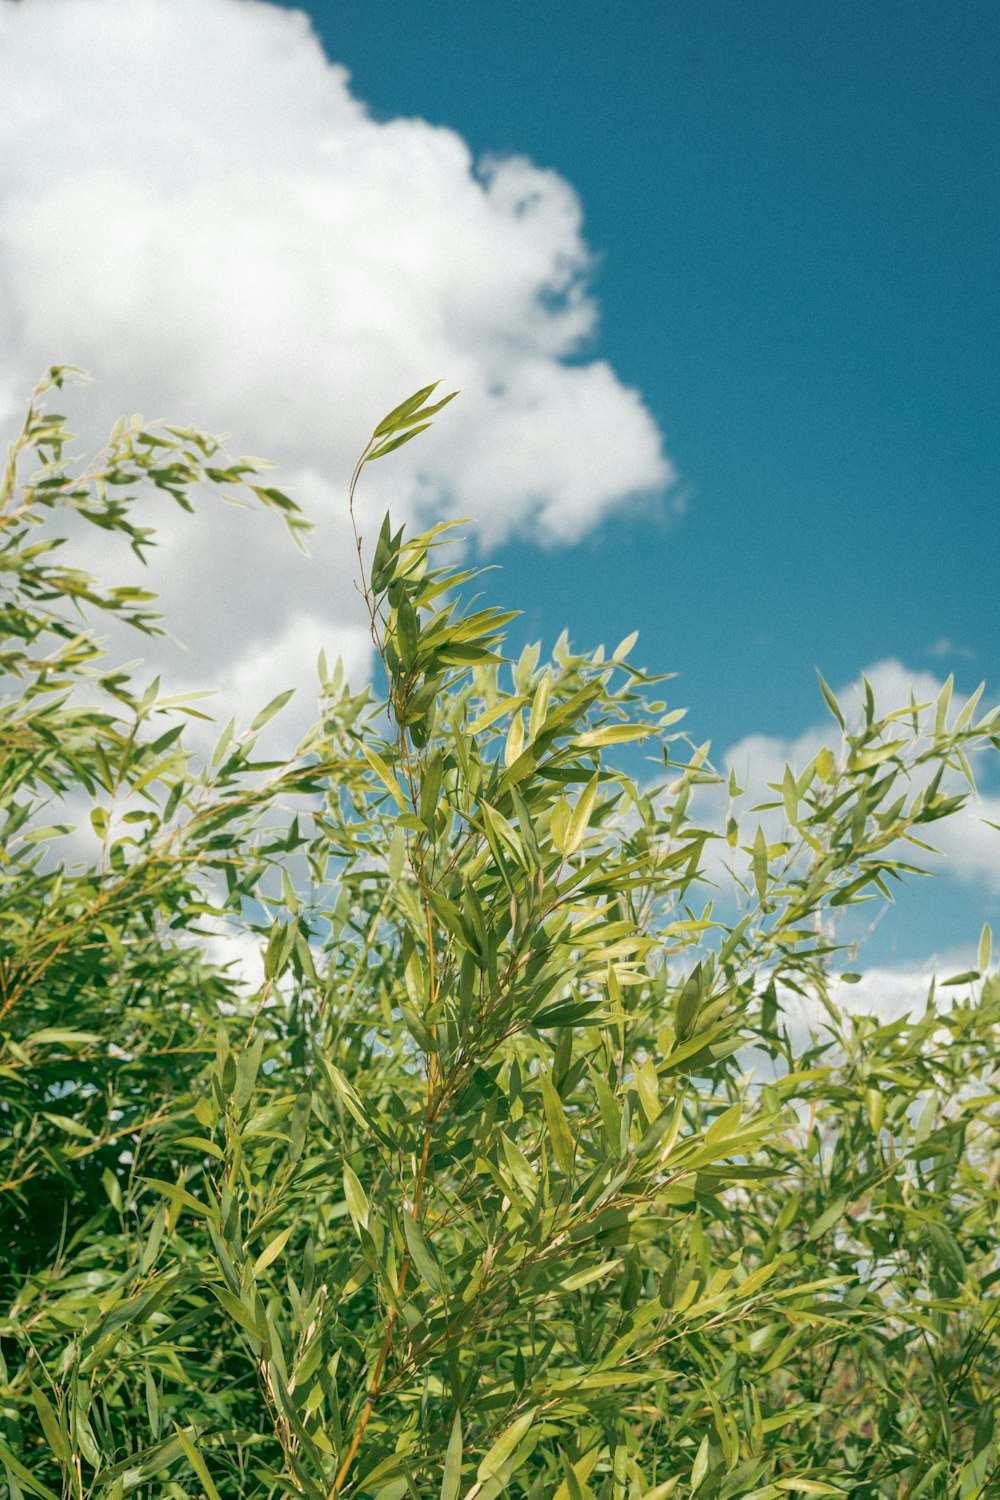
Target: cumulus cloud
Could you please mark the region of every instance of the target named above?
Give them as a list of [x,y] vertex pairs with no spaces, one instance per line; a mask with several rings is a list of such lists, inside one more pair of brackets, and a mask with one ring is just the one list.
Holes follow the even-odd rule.
[[[835,975],[830,987],[830,998],[840,1012],[851,1015],[873,1015],[887,1022],[923,1014],[932,985],[969,967],[975,954],[961,948],[930,956],[923,960],[899,965],[877,965],[866,967],[857,982],[846,982]],[[782,993],[782,1006],[791,1023],[801,1028],[803,1033],[816,1028],[817,1009],[814,1002],[785,989]],[[937,994],[937,1003],[942,1007],[950,1003],[956,994],[964,995],[964,991],[944,990]]]
[[[1000,832],[994,825],[1000,825],[1000,795],[976,791],[961,812],[927,827],[926,838],[944,857],[936,865],[966,883],[985,885],[989,890],[1000,893]],[[829,717],[806,728],[800,735],[787,738],[757,734],[745,737],[727,751],[723,760],[726,770],[733,769],[747,793],[746,806],[775,797],[768,787],[781,781],[786,764],[800,772],[826,744],[836,749],[840,731]],[[932,673],[910,670],[897,659],[883,659],[866,668],[863,675],[870,681],[879,715],[907,707],[912,702],[933,705],[945,684]],[[834,690],[851,726],[862,722],[864,689],[860,680]],[[762,817],[768,838],[779,839],[785,826],[783,812],[777,810]],[[954,791],[968,790],[957,774],[953,778]],[[957,698],[949,713],[954,717],[962,704]],[[930,716],[930,709],[923,716],[925,723]]]
[[304,14],[249,0],[0,0],[0,322],[0,417],[8,427],[34,377],[52,360],[80,364],[99,378],[84,413],[88,435],[132,409],[233,434],[235,450],[261,452],[281,463],[281,480],[319,522],[308,564],[280,542],[264,518],[213,510],[193,525],[164,515],[165,543],[152,577],[192,657],[176,669],[197,683],[221,674],[257,699],[289,682],[264,682],[268,662],[287,675],[295,633],[357,650],[357,619],[344,521],[344,484],[356,453],[385,409],[437,375],[462,391],[461,406],[371,480],[364,505],[369,516],[391,500],[398,514],[474,515],[486,546],[516,532],[546,543],[570,542],[634,496],[664,491],[674,476],[644,401],[604,361],[584,357],[597,320],[579,200],[567,181],[522,159],[476,162],[460,135],[417,119],[374,120],[351,91],[347,71],[326,57]]

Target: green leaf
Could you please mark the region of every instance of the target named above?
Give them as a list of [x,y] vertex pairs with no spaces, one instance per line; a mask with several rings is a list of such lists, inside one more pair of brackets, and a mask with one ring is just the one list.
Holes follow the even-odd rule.
[[261,1342],[266,1342],[268,1338],[268,1328],[260,1322],[255,1308],[242,1298],[236,1295],[225,1287],[209,1282],[209,1288],[221,1305],[237,1324]]
[[149,1177],[143,1177],[143,1181],[148,1185],[171,1199],[174,1204],[182,1204],[201,1218],[209,1217],[212,1211],[209,1204],[196,1198],[178,1183],[172,1183],[166,1180]]
[[273,1238],[255,1260],[253,1267],[254,1277],[258,1276],[278,1258],[295,1229],[295,1223],[288,1225]]
[[560,1169],[567,1177],[572,1174],[575,1157],[575,1147],[560,1097],[548,1075],[543,1073],[540,1079],[544,1110],[555,1158]]
[[599,775],[595,773],[580,797],[568,820],[566,829],[564,846],[559,851],[567,856],[572,855],[579,846],[589,825],[596,801],[599,779]]
[[756,892],[759,900],[763,901],[766,897],[769,870],[768,849],[762,826],[758,824],[752,852],[752,867]]
[[456,1411],[447,1450],[440,1494],[440,1500],[457,1500],[460,1491],[463,1449],[462,1429],[460,1412]]
[[384,785],[388,789],[403,813],[410,811],[410,806],[405,797],[399,782],[382,757],[370,746],[362,744],[362,752],[370,765]]
[[506,1133],[501,1133],[500,1140],[502,1155],[519,1192],[526,1203],[530,1205],[535,1201],[538,1185],[536,1177],[526,1156]]
[[251,1044],[242,1050],[237,1060],[236,1080],[233,1092],[233,1101],[236,1109],[243,1109],[248,1105],[252,1096],[262,1058],[265,1038],[261,1031]]
[[608,725],[592,730],[586,731],[578,736],[576,743],[582,748],[595,748],[630,742],[648,737],[654,731],[653,726],[617,724],[619,725]]
[[504,764],[508,767],[512,766],[517,761],[521,754],[525,743],[525,732],[522,714],[518,712],[512,715],[504,750]]
[[312,1094],[310,1089],[302,1090],[296,1097],[293,1106],[289,1138],[289,1160],[292,1164],[298,1161],[304,1149],[312,1107]]
[[396,450],[410,441],[432,424],[424,422],[387,439],[369,453],[366,458],[365,462],[373,462]]
[[905,747],[906,742],[902,740],[895,740],[882,745],[852,753],[848,760],[848,770],[852,772],[859,772],[872,769],[882,764],[896,755]]
[[705,1146],[714,1146],[732,1136],[741,1127],[743,1107],[738,1101],[715,1118],[705,1134]]
[[45,1393],[32,1383],[30,1389],[34,1405],[47,1443],[54,1456],[62,1462],[67,1462],[69,1458],[69,1451],[66,1438],[56,1412]]
[[843,731],[846,727],[846,722],[838,701],[817,668],[817,675],[820,687],[828,707]]
[[191,1466],[206,1491],[206,1500],[222,1500],[213,1480],[190,1432],[175,1426],[175,1434]]
[[639,637],[639,631],[637,630],[632,632],[621,641],[612,654],[611,660],[615,662],[621,662],[625,660],[632,650],[636,643]]
[[927,1227],[927,1236],[939,1264],[959,1283],[964,1282],[967,1274],[967,1264],[961,1248],[956,1238],[942,1223],[930,1223]]
[[841,1495],[846,1494],[843,1490],[824,1481],[815,1480],[803,1477],[789,1476],[784,1476],[774,1481],[775,1488],[781,1491],[812,1495]]
[[123,1205],[121,1187],[117,1177],[106,1167],[101,1174],[103,1187],[114,1210],[120,1213]]
[[553,808],[550,817],[550,832],[553,844],[557,851],[565,858],[569,852],[569,828],[572,815],[572,809],[566,797],[560,797]]
[[547,716],[551,690],[551,680],[548,672],[544,672],[540,679],[531,706],[528,734],[533,742],[541,732]]
[[937,699],[935,709],[935,722],[934,733],[936,737],[942,736],[946,731],[947,712],[951,697],[954,684],[954,676],[950,674]]
[[411,667],[416,657],[419,648],[420,630],[417,614],[409,600],[405,598],[400,602],[396,613],[400,655],[405,668]]
[[281,711],[294,695],[295,689],[290,689],[282,692],[272,699],[255,717],[250,724],[251,732],[255,732],[262,728]]
[[397,824],[390,841],[388,859],[388,873],[391,881],[398,880],[404,868],[406,856],[406,839],[404,827]]
[[811,1225],[805,1237],[807,1242],[812,1242],[820,1238],[842,1218],[847,1205],[848,1199],[846,1194],[841,1194],[836,1197]]
[[678,1041],[684,1042],[693,1034],[701,1003],[703,976],[703,967],[700,960],[686,980],[678,997],[675,1010],[675,1031]]
[[344,1193],[350,1215],[356,1229],[369,1227],[369,1201],[357,1176],[349,1164],[346,1161],[343,1165],[343,1179]]
[[413,416],[424,404],[440,383],[436,381],[419,390],[404,400],[385,416],[374,430],[374,437],[382,436],[395,430]]
[[402,1218],[405,1238],[412,1260],[423,1280],[435,1291],[441,1290],[441,1271],[425,1239],[419,1226],[410,1213],[403,1213]]
[[991,957],[992,943],[992,936],[990,924],[986,922],[983,927],[979,943],[977,967],[980,973],[985,973],[988,969]]
[[692,1493],[698,1489],[707,1475],[709,1462],[709,1442],[707,1433],[701,1440],[692,1468],[690,1479],[690,1486]]
[[481,1485],[502,1469],[505,1463],[509,1459],[531,1427],[536,1415],[536,1409],[532,1408],[516,1418],[488,1450],[478,1467],[477,1477]]
[[798,793],[795,776],[790,767],[786,765],[782,785],[782,795],[785,814],[788,822],[794,826],[798,820]]

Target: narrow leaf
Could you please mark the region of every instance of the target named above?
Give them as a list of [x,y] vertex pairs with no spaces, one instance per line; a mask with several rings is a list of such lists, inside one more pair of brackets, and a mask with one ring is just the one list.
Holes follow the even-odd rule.
[[544,1110],[556,1161],[562,1172],[568,1177],[572,1172],[575,1158],[575,1147],[560,1097],[551,1080],[547,1074],[542,1074],[540,1080]]
[[844,715],[836,698],[821,674],[817,671],[817,675],[822,693],[830,710],[842,729],[847,728]]
[[460,1488],[463,1447],[460,1412],[456,1412],[447,1450],[440,1496],[440,1500],[457,1500]]
[[441,1274],[440,1269],[415,1219],[408,1212],[402,1215],[405,1238],[412,1260],[424,1281],[435,1291],[441,1290]]
[[535,1415],[535,1409],[531,1409],[515,1419],[488,1451],[478,1466],[477,1477],[482,1485],[501,1469],[506,1461],[513,1453],[532,1425]]
[[369,1217],[369,1203],[367,1197],[357,1176],[349,1164],[345,1162],[343,1168],[343,1181],[345,1197],[350,1215],[356,1227],[368,1227]]

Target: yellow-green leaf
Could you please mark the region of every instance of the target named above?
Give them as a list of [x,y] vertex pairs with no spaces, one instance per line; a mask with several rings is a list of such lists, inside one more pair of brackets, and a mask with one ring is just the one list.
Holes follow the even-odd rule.
[[559,1095],[548,1075],[542,1074],[540,1079],[544,1110],[556,1161],[562,1172],[568,1177],[572,1172],[575,1158],[575,1146]]
[[410,811],[410,807],[404,796],[401,786],[396,777],[382,757],[368,745],[363,745],[362,749],[366,759],[379,778],[397,803],[401,811],[406,812]]
[[478,1481],[482,1484],[500,1471],[507,1460],[513,1453],[530,1428],[535,1418],[536,1409],[532,1408],[514,1420],[491,1447],[478,1466],[477,1475]]
[[43,1391],[32,1384],[30,1388],[33,1400],[46,1441],[55,1457],[64,1463],[68,1460],[69,1455],[65,1436],[55,1410]]
[[523,719],[521,713],[517,712],[512,717],[509,728],[504,751],[504,762],[507,767],[512,766],[520,756],[524,747],[525,739],[525,733]]
[[188,1461],[206,1492],[206,1500],[221,1500],[218,1489],[215,1485],[204,1461],[194,1442],[187,1432],[179,1427],[175,1427],[175,1433]]
[[758,823],[752,854],[752,867],[756,891],[759,899],[763,900],[766,894],[768,873],[768,849],[762,827]]
[[566,1469],[566,1477],[556,1489],[553,1500],[579,1500],[579,1497],[588,1493],[585,1489],[586,1482],[593,1470],[601,1451],[600,1447],[595,1447]]
[[427,1243],[419,1226],[409,1213],[403,1213],[404,1234],[411,1258],[423,1280],[435,1291],[440,1290],[441,1282],[441,1274],[440,1269]]
[[359,1179],[349,1164],[345,1162],[343,1168],[343,1181],[345,1197],[351,1218],[356,1228],[363,1227],[367,1228],[369,1220],[369,1202]]
[[272,1239],[256,1259],[253,1266],[254,1276],[258,1275],[276,1260],[281,1253],[294,1230],[296,1224],[292,1223]]
[[983,927],[979,945],[977,966],[980,973],[986,973],[990,962],[992,945],[992,937],[990,925],[987,921]]
[[440,1496],[440,1500],[457,1500],[460,1488],[463,1445],[460,1413],[456,1412],[447,1450]]
[[836,698],[820,673],[817,671],[820,687],[827,704],[843,730],[845,727],[845,719],[839,704]]
[[629,725],[622,724],[618,725],[609,725],[585,732],[577,738],[577,744],[583,748],[593,748],[628,742],[644,738],[653,732],[652,726]]
[[569,803],[565,797],[560,797],[553,808],[550,818],[550,830],[553,844],[559,853],[565,857],[568,853],[568,832],[572,811]]
[[907,743],[903,740],[897,740],[869,749],[856,752],[848,760],[848,770],[854,772],[862,771],[874,768],[898,753]]
[[709,1440],[706,1433],[702,1439],[692,1467],[690,1485],[692,1492],[697,1490],[707,1474],[709,1459]]
[[568,821],[564,847],[559,851],[570,856],[579,846],[588,827],[595,805],[598,787],[599,777],[596,772],[580,797]]
[[827,1496],[832,1495],[843,1495],[844,1491],[826,1482],[792,1476],[774,1480],[775,1488],[783,1491],[811,1495]]

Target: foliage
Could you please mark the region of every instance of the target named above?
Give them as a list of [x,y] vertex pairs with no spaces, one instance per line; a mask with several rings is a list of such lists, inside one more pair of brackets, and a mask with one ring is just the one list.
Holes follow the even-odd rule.
[[[837,1494],[908,1499],[988,1495],[997,1464],[997,1049],[1000,991],[984,933],[979,970],[953,980],[955,1000],[894,1024],[840,1014],[830,998],[830,911],[890,895],[936,822],[964,804],[972,751],[998,748],[1000,718],[925,704],[849,726],[825,684],[836,740],[774,789],[786,834],[770,843],[735,783],[724,833],[700,814],[719,779],[629,652],[501,656],[506,613],[459,603],[470,572],[437,565],[444,527],[408,539],[386,519],[360,583],[387,686],[381,703],[320,661],[320,721],[286,762],[263,759],[257,737],[281,699],[202,759],[187,747],[184,706],[109,665],[86,614],[107,611],[154,632],[149,598],[62,567],[49,523],[68,510],[145,548],[152,536],[129,519],[144,487],[164,489],[185,507],[200,483],[249,494],[302,530],[295,505],[201,433],[121,424],[100,459],[84,470],[67,457],[64,421],[42,409],[60,369],[37,391],[3,486],[2,927],[0,934],[0,1212],[8,1255],[0,1291],[0,1462],[10,1497],[430,1497],[635,1500]],[[443,404],[428,387],[378,426],[354,476],[374,461],[420,432]],[[260,942],[265,979],[256,988],[212,956],[221,927]],[[660,781],[639,787],[616,757],[632,741],[655,755]],[[787,1011],[795,996],[816,1004],[816,1027],[802,1040]]]

